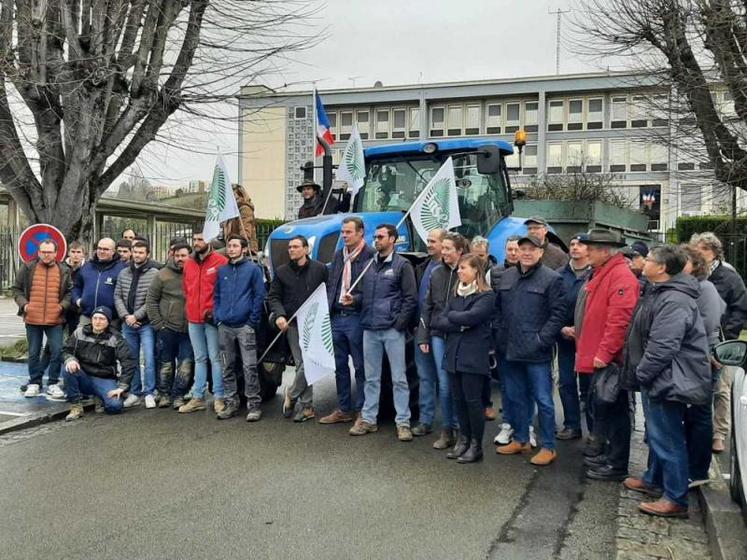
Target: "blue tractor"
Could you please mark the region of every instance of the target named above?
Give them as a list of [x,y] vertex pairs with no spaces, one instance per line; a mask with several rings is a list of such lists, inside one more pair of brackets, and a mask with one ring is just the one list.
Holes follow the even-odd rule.
[[[501,140],[467,139],[442,140],[381,145],[365,149],[366,181],[354,200],[352,212],[327,214],[286,223],[273,231],[264,249],[271,270],[289,261],[287,250],[289,240],[296,235],[304,235],[309,241],[311,257],[325,263],[331,262],[335,251],[343,246],[339,233],[342,220],[349,215],[359,216],[365,224],[366,240],[372,246],[375,227],[383,223],[397,224],[416,198],[449,156],[453,159],[462,225],[456,231],[469,238],[479,235],[489,239],[491,255],[501,264],[504,260],[505,239],[510,236],[527,232],[522,220],[511,217],[513,202],[506,157],[513,154],[513,145]],[[425,246],[408,219],[399,228],[397,250],[416,263],[425,257]],[[289,363],[289,352],[280,344],[265,359],[263,385],[271,392],[285,364]],[[332,190],[331,159],[327,148],[322,196],[326,199],[336,197],[335,203],[343,203],[344,190]],[[412,357],[412,344],[408,344],[408,378],[412,389],[418,384]],[[517,134],[516,144],[521,151],[525,141],[525,134]],[[390,391],[382,390],[382,395],[392,395]],[[383,401],[382,411],[389,408]],[[414,395],[417,401],[417,391],[411,390]],[[413,401],[411,408],[418,408]]]

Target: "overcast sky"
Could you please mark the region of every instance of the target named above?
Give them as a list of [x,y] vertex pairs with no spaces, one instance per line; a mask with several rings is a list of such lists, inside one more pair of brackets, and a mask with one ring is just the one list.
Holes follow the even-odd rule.
[[[576,2],[571,0],[413,0],[327,0],[314,21],[309,22],[309,32],[325,33],[325,39],[313,48],[294,55],[294,60],[277,60],[275,72],[263,78],[262,83],[278,89],[287,83],[295,90],[311,87],[310,82],[316,80],[320,90],[339,87],[370,86],[378,79],[385,85],[502,78],[554,74],[555,68],[556,16],[550,11],[570,9]],[[138,161],[139,170],[154,184],[182,185],[193,179],[211,179],[215,155],[161,146],[149,147]],[[195,146],[194,137],[201,138],[199,150],[210,152],[215,145],[225,154],[233,180],[237,178],[236,157],[238,138],[234,123],[219,123],[216,127],[200,125],[198,130],[172,126],[169,132],[173,144]],[[561,73],[600,70],[593,63],[579,59],[563,48],[561,52]],[[227,108],[227,114],[236,116],[235,108]]]

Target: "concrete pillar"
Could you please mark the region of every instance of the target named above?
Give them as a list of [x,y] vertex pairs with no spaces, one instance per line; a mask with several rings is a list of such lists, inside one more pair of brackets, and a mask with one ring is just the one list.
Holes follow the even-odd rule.
[[147,233],[151,248],[151,254],[157,254],[159,241],[156,235],[156,215],[149,215],[147,218]]
[[547,107],[546,94],[544,90],[540,90],[538,93],[538,121],[537,144],[537,174],[544,174],[546,169],[546,142],[547,120]]
[[428,136],[429,117],[428,112],[428,106],[425,97],[424,93],[421,89],[419,101],[420,115],[421,113],[420,121],[420,125],[419,140],[423,141],[427,140]]

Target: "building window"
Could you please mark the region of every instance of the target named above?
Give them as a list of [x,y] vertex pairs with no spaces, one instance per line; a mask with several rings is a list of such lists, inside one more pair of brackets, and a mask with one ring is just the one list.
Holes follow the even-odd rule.
[[566,171],[569,173],[578,173],[581,171],[583,163],[583,142],[568,142],[566,154],[567,154],[566,163],[567,161]]
[[562,131],[564,128],[564,100],[549,100],[548,123],[548,131]]
[[538,102],[526,102],[524,106],[525,113],[524,116],[524,130],[527,132],[538,132]]
[[733,97],[730,91],[722,91],[720,98],[720,107],[721,113],[727,116],[735,116],[735,107]]
[[562,173],[563,167],[562,147],[562,143],[553,143],[547,145],[547,173]]
[[419,138],[420,134],[420,107],[413,107],[409,109],[409,119],[408,136],[411,138]]
[[330,125],[330,127],[333,132],[336,130],[337,126],[337,113],[333,111],[328,111],[327,114]]
[[349,139],[352,130],[353,120],[353,111],[340,111],[340,118],[339,137],[341,140],[345,140]]
[[654,105],[651,117],[652,117],[652,127],[664,127],[669,125],[669,99],[667,95],[657,95],[653,97],[653,103]]
[[639,128],[646,127],[648,123],[647,120],[647,104],[645,96],[632,96],[631,103],[629,111],[630,115],[630,123],[632,128]]
[[650,155],[651,171],[667,171],[668,167],[668,151],[666,146],[659,144],[650,144]]
[[702,211],[702,189],[700,184],[686,184],[681,186],[681,208],[682,212],[699,213]]
[[611,107],[611,128],[627,128],[627,97],[613,97]]
[[307,112],[307,108],[305,106],[301,106],[299,107],[295,107],[294,110],[294,118],[297,119],[306,119]]
[[429,133],[431,137],[440,137],[444,136],[445,113],[445,109],[442,107],[433,107],[431,110],[431,120],[430,133]]
[[502,106],[499,104],[489,104],[487,107],[487,113],[486,134],[501,134]]
[[524,149],[523,174],[528,175],[533,175],[537,173],[537,145],[527,145]]
[[469,105],[466,107],[465,128],[465,135],[477,135],[480,133],[481,111],[481,107],[478,105]]
[[593,98],[588,100],[587,117],[587,130],[597,130],[603,128],[603,98]]
[[583,126],[583,100],[579,99],[571,99],[568,104],[568,130],[581,130]]
[[463,107],[460,105],[451,105],[448,107],[447,128],[447,132],[448,136],[458,136],[462,135],[462,125]]
[[513,133],[519,130],[520,126],[520,103],[506,103],[506,120],[505,133]]
[[369,111],[357,111],[356,115],[357,121],[357,125],[360,136],[362,140],[366,140],[369,138],[370,128],[370,120]]
[[642,172],[647,170],[646,144],[642,141],[638,140],[633,140],[630,144],[629,153],[630,151],[630,172]]
[[586,145],[585,160],[584,162],[586,171],[590,173],[597,173],[602,171],[602,141],[593,140],[595,141],[587,141]]
[[375,139],[385,139],[389,138],[389,110],[380,110],[376,110],[376,130]]
[[623,139],[622,141],[610,141],[609,146],[609,150],[610,172],[625,172],[627,169],[627,148],[626,143]]
[[392,112],[393,123],[392,128],[392,138],[399,139],[404,139],[406,134],[406,117],[407,113],[405,108],[401,109],[394,109]]

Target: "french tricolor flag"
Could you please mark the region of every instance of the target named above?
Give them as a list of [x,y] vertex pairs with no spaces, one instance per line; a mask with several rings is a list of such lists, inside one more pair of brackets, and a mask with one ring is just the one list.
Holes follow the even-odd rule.
[[[317,135],[325,140],[326,143],[330,146],[334,145],[334,137],[332,132],[330,123],[321,99],[317,92],[316,97],[316,109],[318,125],[317,126]],[[317,142],[315,155],[318,157],[324,154],[324,149],[321,143]]]

